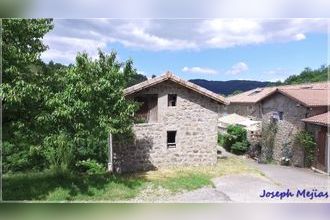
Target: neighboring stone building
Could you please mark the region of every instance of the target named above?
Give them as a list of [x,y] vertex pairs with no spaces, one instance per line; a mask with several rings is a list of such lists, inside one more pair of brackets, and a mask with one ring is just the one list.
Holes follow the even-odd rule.
[[227,99],[230,103],[230,104],[227,108],[227,112],[230,114],[235,113],[240,115],[252,118],[262,119],[261,106],[261,105],[260,101],[267,96],[275,92],[276,91],[276,87],[267,87],[265,88],[258,88],[241,93],[233,96],[229,96]]
[[[273,141],[272,158],[279,161],[284,157],[290,159],[292,165],[299,166],[304,166],[304,153],[302,147],[295,144],[295,135],[300,131],[305,129],[305,125],[301,120],[305,118],[327,112],[327,109],[330,104],[328,98],[329,87],[328,83],[318,83],[314,84],[285,86],[251,90],[229,98],[230,104],[227,108],[229,112],[238,112],[243,115],[260,119],[263,121],[262,127],[266,127],[272,123],[276,123],[277,131]],[[269,152],[263,145],[264,152]],[[267,155],[262,154],[265,159]]]
[[140,123],[133,124],[133,138],[116,137],[113,144],[114,166],[115,170],[125,172],[155,169],[161,167],[195,165],[211,165],[216,163],[217,159],[217,121],[225,105],[225,101],[223,97],[187,81],[183,80],[168,72],[166,74],[135,85],[126,89],[125,94],[127,98],[141,103],[140,109],[135,116]]
[[306,130],[307,130],[313,134],[316,141],[317,147],[317,149],[313,166],[317,168],[330,174],[330,133],[329,129],[330,125],[330,112],[326,112],[326,113],[307,118],[302,120],[306,123]]

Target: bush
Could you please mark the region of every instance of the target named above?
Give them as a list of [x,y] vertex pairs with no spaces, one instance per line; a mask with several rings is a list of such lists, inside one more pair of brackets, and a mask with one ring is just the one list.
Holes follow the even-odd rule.
[[244,140],[246,141],[241,142],[237,142],[235,143],[231,146],[231,150],[234,154],[241,155],[245,153],[246,153],[249,148],[249,144],[248,141]]
[[54,134],[44,139],[45,155],[51,169],[53,169],[58,170],[56,169],[68,170],[73,160],[72,146],[72,142],[70,142],[70,137],[64,133],[60,133],[58,134]]
[[85,172],[88,174],[104,174],[106,170],[104,166],[96,161],[97,160],[86,159],[88,160],[79,161],[76,166],[78,167],[80,171]]
[[300,131],[300,132],[296,134],[295,139],[298,144],[302,147],[303,147],[305,154],[305,166],[310,167],[312,164],[315,158],[315,149],[316,143],[314,138],[313,135],[306,131]]
[[224,134],[223,137],[223,147],[229,152],[231,151],[231,147],[235,142],[235,140],[234,136],[233,136],[229,134]]
[[243,154],[248,150],[249,144],[247,140],[247,132],[243,127],[235,125],[231,125],[227,127],[227,134],[224,134],[223,137],[223,147],[228,151],[237,154]]
[[222,133],[218,133],[217,143],[221,146],[223,146],[224,139],[224,135]]

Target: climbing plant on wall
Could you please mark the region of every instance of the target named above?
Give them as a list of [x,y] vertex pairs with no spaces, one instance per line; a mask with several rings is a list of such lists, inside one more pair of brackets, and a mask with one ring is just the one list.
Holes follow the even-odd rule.
[[298,145],[302,147],[304,150],[305,155],[304,158],[305,166],[310,167],[312,164],[315,158],[315,151],[316,143],[314,138],[312,134],[306,131],[301,131],[296,134],[295,139]]
[[268,161],[274,160],[273,159],[273,150],[275,142],[275,138],[277,131],[277,124],[274,122],[270,122],[268,123],[264,123],[262,127],[262,137],[261,141],[262,145],[262,159]]

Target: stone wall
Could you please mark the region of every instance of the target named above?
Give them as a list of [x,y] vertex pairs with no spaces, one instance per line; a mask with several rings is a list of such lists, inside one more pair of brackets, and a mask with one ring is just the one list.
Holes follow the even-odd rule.
[[235,113],[243,116],[250,117],[256,119],[260,119],[261,117],[261,108],[259,104],[246,104],[234,103],[230,103],[230,105],[226,107],[226,110],[228,114],[230,114]]
[[263,127],[270,123],[274,112],[283,111],[283,120],[278,120],[276,123],[277,128],[277,132],[274,139],[273,154],[273,160],[280,161],[282,157],[287,157],[291,159],[291,164],[295,166],[300,166],[301,168],[304,164],[304,153],[302,148],[295,143],[295,135],[300,131],[304,129],[304,123],[300,120],[304,118],[308,112],[308,109],[298,104],[292,100],[281,94],[278,93],[265,100],[262,104],[262,113]]
[[[216,102],[208,98],[169,81],[166,81],[148,89],[146,89],[134,95],[145,94],[158,94],[158,119],[157,123],[147,123],[134,125],[133,130],[133,138],[129,139],[121,138],[116,138],[113,145],[114,157],[114,168],[123,172],[156,169],[162,167],[194,165],[208,165],[215,164],[217,160],[216,148],[217,142],[217,120],[223,110],[223,106]],[[176,148],[168,148],[167,143],[167,131],[176,130]],[[167,94],[177,94],[177,106],[168,106],[167,99]]]

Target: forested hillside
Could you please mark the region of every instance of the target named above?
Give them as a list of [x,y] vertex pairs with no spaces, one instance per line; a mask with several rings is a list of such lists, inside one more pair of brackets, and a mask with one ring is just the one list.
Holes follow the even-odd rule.
[[314,82],[327,81],[328,79],[328,69],[330,66],[322,65],[321,67],[317,69],[305,68],[300,74],[296,75],[292,75],[287,78],[283,83],[284,84],[297,84]]
[[320,66],[322,67],[316,69],[306,68],[299,74],[290,76],[285,80],[283,82],[279,81],[275,82],[259,81],[237,80],[223,81],[211,81],[200,79],[194,79],[190,81],[207,89],[216,93],[224,95],[228,95],[239,92],[242,92],[257,88],[271,86],[287,85],[294,84],[311,83],[315,82],[328,81],[328,67],[324,65]]
[[241,91],[242,92],[250,90],[259,87],[264,87],[268,86],[270,82],[251,81],[249,80],[240,80],[220,81],[211,81],[200,79],[192,79],[194,80],[189,80],[189,81],[194,83],[205,88],[218,94],[227,95],[231,94],[237,91]]

